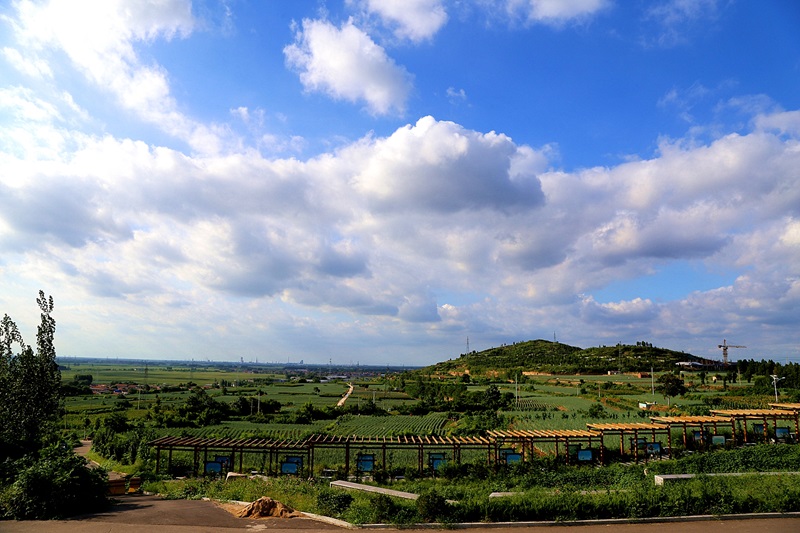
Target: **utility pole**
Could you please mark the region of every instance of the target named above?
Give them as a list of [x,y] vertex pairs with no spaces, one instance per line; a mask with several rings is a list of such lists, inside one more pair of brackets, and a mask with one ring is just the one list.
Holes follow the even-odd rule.
[[772,375],[770,376],[773,380],[773,382],[775,394],[775,401],[778,402],[778,398],[777,383],[785,378],[783,377],[779,377],[776,375]]
[[654,381],[654,368],[651,362],[651,391],[653,396],[655,396]]

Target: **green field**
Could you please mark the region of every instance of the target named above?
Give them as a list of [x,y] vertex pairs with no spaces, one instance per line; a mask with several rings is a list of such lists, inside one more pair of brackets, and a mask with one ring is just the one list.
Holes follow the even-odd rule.
[[[148,392],[135,391],[126,395],[100,394],[67,398],[64,428],[84,437],[103,426],[109,417],[123,415],[130,426],[151,426],[155,410],[177,411],[193,397],[188,383],[204,388],[207,398],[230,405],[246,400],[251,410],[202,428],[184,424],[176,427],[155,427],[156,436],[164,435],[224,438],[262,438],[298,440],[320,433],[338,436],[378,437],[415,436],[443,436],[474,433],[475,428],[463,433],[462,423],[475,424],[479,418],[443,411],[412,415],[407,412],[420,402],[398,388],[399,375],[353,378],[354,389],[345,406],[350,410],[346,415],[339,411],[333,417],[312,415],[300,421],[292,418],[310,405],[321,412],[333,409],[349,388],[348,380],[328,382],[277,371],[244,371],[236,366],[220,367],[216,365],[125,365],[99,361],[72,363],[61,375],[66,383],[78,375],[91,374],[94,384],[148,384]],[[501,395],[513,398],[508,409],[497,412],[504,425],[495,429],[586,429],[587,423],[608,422],[646,422],[652,413],[639,410],[639,402],[657,402],[657,413],[668,413],[665,397],[652,393],[651,386],[658,376],[616,375],[529,375],[519,384],[509,381],[460,384],[466,394],[482,396],[492,387],[497,387]],[[738,396],[744,384],[710,384],[699,388],[700,377],[687,372],[685,381],[693,384],[687,397],[671,399],[671,414],[707,409],[712,401],[728,407],[765,406],[769,399]],[[281,412],[257,418],[260,402],[279,401]],[[336,464],[338,455],[326,451],[320,458],[321,463]],[[361,408],[374,406],[386,415],[361,414]],[[619,447],[614,437],[606,437],[606,447]],[[409,459],[396,455],[396,461]]]
[[[75,375],[92,374],[95,383],[109,384],[128,383],[154,386],[175,385],[192,382],[202,386],[219,382],[223,380],[234,381],[246,381],[248,377],[246,372],[231,371],[213,366],[173,365],[143,365],[132,366],[124,363],[106,362],[99,361],[90,363],[72,362],[67,362],[68,370],[62,370],[62,378],[66,381],[72,380]],[[267,373],[262,377],[271,377]]]
[[[158,398],[163,408],[170,409],[183,404],[190,394],[188,390],[157,391],[156,387],[173,387],[191,382],[207,387],[208,396],[230,404],[240,397],[257,398],[260,390],[262,400],[277,400],[282,406],[281,412],[289,413],[309,403],[319,408],[335,406],[348,389],[348,384],[343,382],[319,383],[288,382],[285,373],[253,373],[207,366],[147,366],[147,380],[144,366],[121,365],[109,362],[71,363],[62,375],[64,381],[70,381],[77,375],[92,374],[94,384],[149,384],[151,390],[146,393],[133,392],[122,398],[109,393],[67,398],[66,405],[65,428],[84,431],[88,419],[90,425],[114,412],[123,411],[130,420],[142,419]],[[503,393],[518,394],[517,409],[504,413],[514,419],[515,428],[543,427],[548,424],[552,429],[585,427],[587,410],[594,404],[602,402],[610,418],[627,417],[636,412],[640,401],[664,401],[663,397],[650,393],[651,379],[627,375],[537,376],[518,386],[508,382],[498,384]],[[318,430],[339,434],[343,432],[355,435],[408,435],[416,432],[422,435],[442,434],[445,424],[426,424],[416,419],[394,415],[389,417],[363,417],[324,424],[315,423],[313,428],[286,428],[274,423],[249,426],[247,421],[231,421],[224,424],[232,429],[278,435],[296,435]],[[403,392],[394,390],[385,382],[360,380],[348,400],[350,406],[373,401],[378,407],[390,411],[417,401]],[[702,405],[702,398],[719,396],[721,387],[697,391],[691,399],[676,399],[680,406]],[[486,389],[487,385],[470,385],[467,390],[480,392]],[[219,383],[229,384],[220,388]],[[214,428],[217,434],[222,428]]]

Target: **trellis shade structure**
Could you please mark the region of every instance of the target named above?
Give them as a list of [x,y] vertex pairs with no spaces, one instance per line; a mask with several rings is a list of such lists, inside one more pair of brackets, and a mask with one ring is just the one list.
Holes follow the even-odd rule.
[[728,417],[733,423],[742,422],[743,432],[743,441],[748,443],[748,421],[755,421],[762,422],[762,434],[757,437],[763,437],[764,442],[768,442],[767,423],[771,419],[773,426],[773,432],[777,426],[777,421],[780,420],[794,421],[795,434],[800,433],[800,411],[772,409],[752,409],[750,410],[717,410],[711,411],[711,415],[723,416]]
[[797,412],[800,411],[800,403],[770,403],[769,405],[772,409],[788,411],[793,411]]
[[683,432],[683,443],[686,448],[688,443],[687,434],[687,429],[700,428],[700,442],[705,444],[705,432],[707,427],[713,427],[713,433],[716,437],[718,433],[718,425],[731,425],[734,436],[735,434],[735,424],[731,419],[717,416],[677,416],[673,417],[651,417],[651,422],[668,426],[668,435],[671,449],[671,430],[673,426],[678,426],[682,428]]
[[278,458],[282,454],[292,454],[303,457],[310,473],[314,471],[314,453],[316,448],[333,448],[345,450],[345,471],[349,475],[351,451],[369,449],[382,451],[383,465],[386,465],[386,449],[397,449],[416,450],[418,454],[418,466],[421,473],[424,468],[424,452],[432,450],[452,450],[453,460],[460,462],[462,449],[481,449],[487,452],[488,461],[492,460],[494,449],[494,441],[483,437],[453,437],[419,436],[381,437],[313,435],[305,439],[293,440],[252,439],[247,440],[180,437],[160,437],[149,444],[156,448],[156,472],[158,473],[162,462],[161,455],[165,449],[168,454],[168,468],[171,468],[173,451],[193,451],[193,471],[198,473],[201,454],[205,463],[209,457],[220,455],[231,458],[231,470],[236,470],[238,456],[238,468],[243,470],[243,453],[260,453],[265,455],[264,464],[270,463],[268,472],[275,473],[279,464]]
[[602,433],[589,430],[542,430],[491,430],[487,433],[495,442],[495,463],[500,461],[500,449],[505,446],[517,446],[521,449],[523,460],[534,455],[536,448],[536,444],[554,444],[556,457],[559,457],[559,444],[563,444],[566,462],[570,463],[570,443],[574,445],[586,443],[590,449],[595,442],[599,447],[601,464],[605,461],[603,437]]
[[424,453],[433,450],[439,451],[446,450],[451,452],[454,462],[460,463],[462,450],[469,449],[479,449],[487,452],[487,460],[491,461],[492,453],[494,444],[492,440],[477,436],[446,437],[442,436],[405,436],[389,437],[367,436],[336,436],[319,434],[310,436],[306,441],[307,446],[311,449],[312,463],[314,450],[318,448],[326,448],[343,449],[345,456],[345,472],[349,474],[351,454],[353,449],[380,451],[384,468],[387,463],[387,450],[417,450],[418,469],[421,474],[425,467]]
[[307,463],[311,464],[310,452],[304,440],[244,439],[208,438],[190,437],[178,437],[164,436],[149,443],[156,449],[156,473],[160,472],[162,450],[166,450],[168,454],[168,469],[171,468],[173,451],[193,451],[193,472],[198,472],[201,452],[205,464],[209,457],[219,455],[230,458],[230,469],[236,472],[237,456],[239,469],[243,469],[243,453],[260,453],[266,455],[265,460],[269,460],[269,472],[273,473],[278,464],[277,457],[282,453],[302,454],[306,459]]
[[624,442],[626,437],[632,439],[631,446],[635,460],[638,462],[640,449],[639,442],[640,438],[648,435],[652,438],[651,443],[656,441],[656,435],[666,436],[669,443],[668,445],[671,449],[671,441],[668,428],[657,424],[649,423],[591,423],[586,425],[590,430],[601,433],[604,438],[607,434],[618,435],[620,440],[620,453],[623,457],[625,454]]

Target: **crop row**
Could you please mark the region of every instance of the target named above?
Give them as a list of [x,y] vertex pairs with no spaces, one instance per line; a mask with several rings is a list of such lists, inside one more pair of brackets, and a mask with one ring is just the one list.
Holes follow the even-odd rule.
[[387,416],[350,416],[342,417],[326,428],[330,434],[345,436],[350,435],[388,437],[406,435],[431,436],[443,434],[447,418],[446,413],[433,413],[423,416],[405,416],[401,415]]
[[544,411],[548,410],[548,405],[544,403],[537,401],[533,399],[519,398],[516,403],[516,409],[523,411]]
[[309,424],[279,424],[273,423],[263,424],[244,422],[229,422],[225,424],[200,428],[174,428],[159,430],[159,435],[168,436],[181,436],[205,438],[238,438],[301,439],[315,433],[325,433],[342,436],[352,436],[350,435],[385,437],[407,435],[430,436],[443,434],[447,418],[445,413],[432,413],[424,416],[379,416],[349,415],[343,416],[335,421],[320,421]]
[[232,427],[228,424],[198,428],[174,428],[159,430],[159,436],[179,436],[203,438],[217,438],[248,439],[255,438],[289,440],[299,440],[319,431],[321,427],[317,424],[302,425],[266,424],[253,424],[249,427]]

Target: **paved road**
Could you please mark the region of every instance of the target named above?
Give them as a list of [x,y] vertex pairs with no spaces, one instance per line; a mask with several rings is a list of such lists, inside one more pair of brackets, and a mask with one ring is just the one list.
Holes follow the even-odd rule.
[[230,533],[234,531],[253,531],[296,532],[300,530],[316,531],[341,529],[335,526],[304,518],[278,518],[256,519],[238,518],[211,501],[191,500],[164,500],[156,496],[136,495],[127,495],[117,498],[118,503],[106,512],[82,516],[62,521],[38,521],[0,522],[0,532],[5,533],[187,533]]
[[[212,502],[192,500],[163,500],[154,496],[130,495],[119,498],[120,503],[107,512],[83,516],[64,521],[48,521],[0,522],[0,532],[5,533],[227,533],[238,531],[296,532],[300,530],[314,531],[339,530],[336,526],[304,518],[279,519],[271,518],[258,520],[237,518]],[[688,522],[599,525],[507,527],[500,529],[479,527],[468,531],[472,533],[705,533],[721,531],[728,533],[800,533],[800,517],[793,518],[727,520]]]

